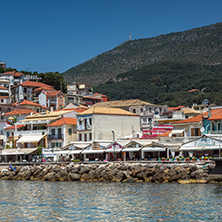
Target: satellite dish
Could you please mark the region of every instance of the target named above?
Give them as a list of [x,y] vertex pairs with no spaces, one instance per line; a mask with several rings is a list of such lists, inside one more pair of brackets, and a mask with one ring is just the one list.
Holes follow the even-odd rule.
[[205,130],[205,128],[203,127],[201,127],[200,131],[203,133]]

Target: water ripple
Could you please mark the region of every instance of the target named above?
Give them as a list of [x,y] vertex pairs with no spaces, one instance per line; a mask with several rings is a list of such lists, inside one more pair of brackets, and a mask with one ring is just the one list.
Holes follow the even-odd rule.
[[125,183],[75,182],[52,182],[30,181],[0,181],[0,215],[1,221],[100,221],[174,221],[221,221],[222,217],[221,213],[222,185],[218,184],[183,185],[177,184],[155,184],[141,183],[129,184]]

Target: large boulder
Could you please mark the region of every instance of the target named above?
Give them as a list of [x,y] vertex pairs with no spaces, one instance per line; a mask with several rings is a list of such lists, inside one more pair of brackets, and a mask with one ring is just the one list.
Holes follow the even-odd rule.
[[31,171],[27,170],[25,171],[20,171],[15,177],[16,180],[29,180],[31,176]]
[[66,169],[61,169],[57,174],[56,172],[55,176],[58,180],[63,181],[67,180],[68,172]]
[[79,174],[70,172],[68,175],[68,180],[75,181],[79,181],[81,177],[81,175]]

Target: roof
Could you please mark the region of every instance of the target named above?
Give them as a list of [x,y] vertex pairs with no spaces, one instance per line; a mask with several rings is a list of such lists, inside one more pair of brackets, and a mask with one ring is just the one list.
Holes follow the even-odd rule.
[[178,110],[186,114],[201,114],[201,111],[195,110],[190,108],[186,108],[184,109]]
[[190,92],[194,92],[195,91],[200,92],[200,90],[198,89],[194,89],[187,91]]
[[42,86],[37,88],[34,90],[32,91],[34,92],[38,92],[44,90],[54,90],[52,86],[46,85],[47,86]]
[[96,107],[92,106],[92,107],[85,111],[79,114],[76,115],[82,115],[97,114],[114,115],[118,115],[135,116],[139,116],[139,115],[129,112],[119,108],[114,108],[100,107]]
[[186,107],[184,106],[179,106],[177,107],[170,107],[169,110],[180,110]]
[[169,135],[173,130],[170,130],[166,132],[157,136],[158,137],[168,137]]
[[76,103],[71,103],[71,101],[68,105],[63,108],[63,109],[67,110],[68,109],[74,109],[72,108],[77,109],[88,109],[88,107],[87,106]]
[[8,90],[8,88],[0,86],[0,89]]
[[83,98],[86,98],[98,100],[102,100],[102,98],[95,96],[83,96]]
[[53,91],[47,91],[44,93],[48,96],[46,97],[53,97],[62,92],[59,90],[60,91],[55,90]]
[[[209,114],[209,112],[206,112],[204,113],[194,117],[183,120],[178,121],[173,123],[174,124],[188,123],[201,122],[203,118],[207,118]],[[222,119],[222,115],[221,111],[222,113],[222,109],[220,108],[218,109],[212,109],[211,112],[211,118],[210,116],[209,120],[213,120]],[[220,113],[221,113],[221,114],[218,114]],[[221,119],[220,116],[221,115]]]
[[18,77],[23,75],[23,73],[16,72],[12,75],[15,77]]
[[39,104],[29,101],[24,99],[24,100],[19,101],[13,104],[14,105],[21,106],[22,105],[26,105],[37,106],[48,109],[48,107],[43,106]]
[[[14,125],[4,128],[4,130],[15,129],[15,125]],[[19,124],[21,125],[17,125],[17,129],[21,128],[22,127],[26,125],[24,124]]]
[[86,108],[74,108],[66,109],[62,108],[64,109],[55,110],[55,112],[62,111],[60,110],[71,111],[75,111],[79,113],[83,112],[87,110]]
[[77,123],[76,118],[75,118],[64,117],[48,125],[49,126],[55,126],[70,125],[76,125]]
[[26,116],[26,119],[19,121],[22,122],[34,121],[39,120],[52,120],[60,118],[62,115],[68,113],[72,111],[68,110],[59,110],[61,111],[48,112],[50,111],[35,114],[33,115]]
[[11,97],[9,96],[0,96],[0,99],[5,99]]
[[3,115],[7,116],[16,115],[28,114],[33,113],[37,113],[37,112],[30,109],[25,108],[23,109],[18,109],[8,112]]
[[94,106],[99,107],[121,107],[138,106],[145,106],[143,105],[157,106],[154,104],[152,104],[148,102],[142,101],[138,99],[134,99],[130,100],[123,100],[115,101],[111,101],[100,103],[95,104]]
[[222,118],[222,109],[218,110],[214,112],[213,113],[211,109],[211,114],[212,116],[208,119],[211,120],[221,120]]
[[[24,82],[14,86],[13,88],[17,87],[21,85],[21,86],[34,87],[38,88],[39,87],[46,86],[44,87],[49,87],[51,86],[40,82],[28,81],[28,80]],[[53,88],[52,85],[51,87]]]

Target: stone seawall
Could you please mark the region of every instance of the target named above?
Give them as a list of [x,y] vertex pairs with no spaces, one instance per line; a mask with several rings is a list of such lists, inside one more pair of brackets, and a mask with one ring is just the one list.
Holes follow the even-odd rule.
[[90,163],[92,164],[82,163],[77,164],[71,163],[68,165],[63,164],[53,165],[47,165],[47,164],[36,166],[18,166],[14,172],[9,171],[3,172],[4,170],[0,173],[0,180],[28,180],[35,181],[33,180],[52,181],[98,181],[121,182],[156,182],[160,183],[167,182],[176,182],[185,184],[190,183],[206,183],[211,181],[208,179],[209,174],[215,166],[213,162],[199,164],[195,163],[179,163],[181,164],[170,163],[166,164],[162,163],[137,163],[117,162],[113,163],[110,162],[106,163]]

